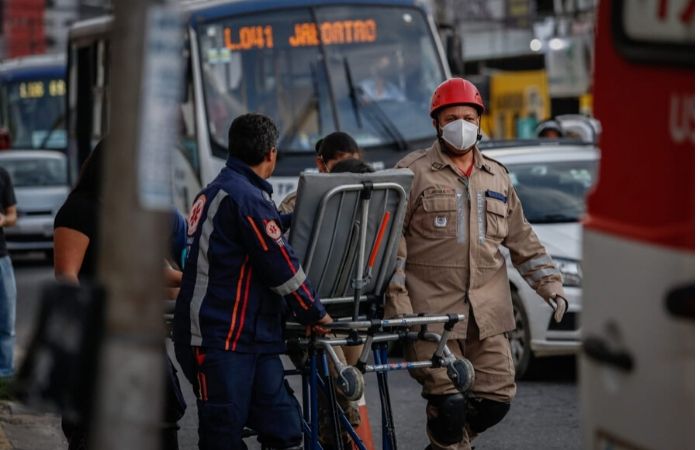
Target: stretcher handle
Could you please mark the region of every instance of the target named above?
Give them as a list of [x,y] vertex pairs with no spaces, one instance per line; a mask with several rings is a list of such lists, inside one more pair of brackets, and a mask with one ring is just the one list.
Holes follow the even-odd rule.
[[385,211],[384,215],[373,246],[368,264],[368,268],[370,272],[374,265],[376,258],[378,252],[386,230],[387,225],[389,221],[390,215],[389,211]]

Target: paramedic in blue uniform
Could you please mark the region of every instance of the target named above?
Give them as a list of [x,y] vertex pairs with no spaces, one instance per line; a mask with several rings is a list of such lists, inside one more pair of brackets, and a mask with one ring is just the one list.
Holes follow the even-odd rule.
[[265,180],[272,175],[276,163],[278,130],[270,118],[258,114],[246,114],[236,118],[229,128],[229,157],[223,170],[196,198],[188,219],[188,250],[180,292],[177,300],[173,330],[177,358],[197,397],[200,449],[246,449],[241,437],[245,425],[256,431],[264,449],[301,449],[302,435],[300,408],[285,380],[279,354],[285,350],[283,338],[284,323],[287,318],[313,327],[332,322],[306,277],[294,252],[283,236],[279,215],[271,198],[272,186]]

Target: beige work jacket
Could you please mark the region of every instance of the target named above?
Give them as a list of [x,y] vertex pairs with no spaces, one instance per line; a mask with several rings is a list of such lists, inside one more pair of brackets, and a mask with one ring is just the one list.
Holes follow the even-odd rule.
[[[436,141],[431,148],[414,152],[400,160],[396,167],[412,169],[414,176],[404,227],[404,233],[399,246],[397,268],[386,292],[385,317],[421,313],[432,314],[461,313],[468,317],[470,304],[482,339],[512,330],[515,326],[506,263],[499,246],[503,245],[509,249],[513,263],[520,273],[540,296],[546,299],[563,293],[560,274],[524,216],[522,207],[505,167],[474,149],[474,168],[467,178],[451,161]],[[467,319],[455,327],[452,338],[466,338]],[[442,330],[442,325],[429,327],[436,331]]]

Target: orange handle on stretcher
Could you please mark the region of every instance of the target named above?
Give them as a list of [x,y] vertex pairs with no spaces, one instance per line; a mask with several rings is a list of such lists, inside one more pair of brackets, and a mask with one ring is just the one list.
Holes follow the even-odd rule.
[[379,229],[371,252],[368,264],[368,268],[371,269],[375,262],[377,254],[385,232],[390,216],[390,214],[387,210],[384,215]]

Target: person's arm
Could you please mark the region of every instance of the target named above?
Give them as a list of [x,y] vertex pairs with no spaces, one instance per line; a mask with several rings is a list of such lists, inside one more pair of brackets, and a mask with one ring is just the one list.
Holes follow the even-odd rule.
[[0,213],[0,227],[6,227],[15,225],[17,220],[17,211],[16,204],[5,208],[5,213]]
[[164,271],[165,278],[166,284],[165,286],[166,290],[166,298],[169,300],[175,300],[178,296],[182,278],[182,272],[178,270],[173,268],[166,264]]
[[314,289],[306,279],[306,276],[293,250],[282,235],[282,231],[277,219],[278,215],[274,209],[264,204],[260,204],[253,210],[239,211],[234,208],[231,212],[238,220],[242,243],[246,250],[256,274],[275,293],[283,297],[293,314],[296,320],[305,325],[330,323],[332,319],[326,312]]
[[78,276],[90,241],[89,237],[82,233],[73,229],[65,227],[57,227],[54,231],[54,272],[56,278],[65,280],[79,284]]
[[412,306],[406,286],[405,264],[407,255],[406,240],[402,233],[400,239],[397,253],[395,271],[387,287],[385,295],[384,318],[388,319],[413,314]]
[[[508,195],[508,233],[503,243],[509,250],[513,265],[530,286],[551,306],[555,309],[556,317],[559,322],[567,308],[567,304],[564,294],[561,274],[534,231],[525,218],[522,205],[514,188],[510,185]],[[551,305],[553,299],[556,306]]]

